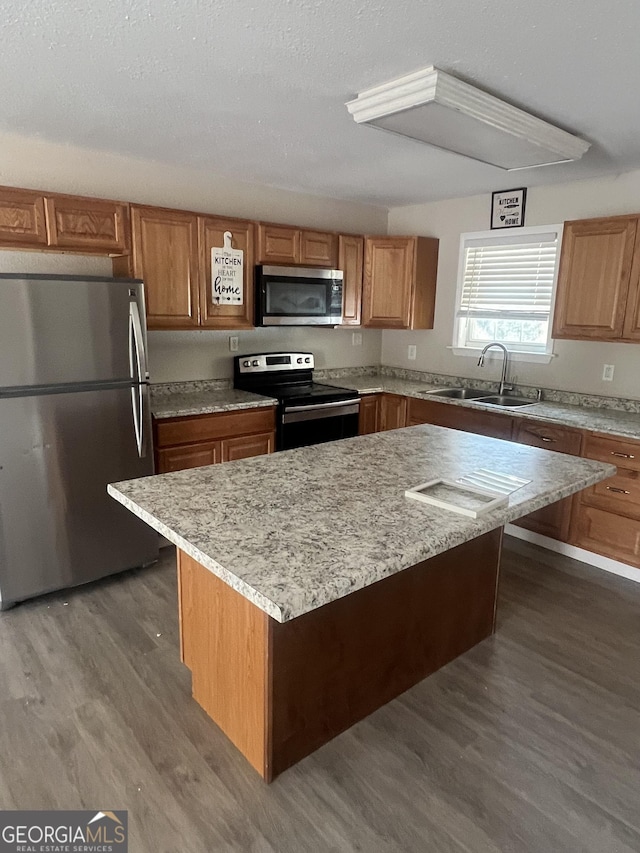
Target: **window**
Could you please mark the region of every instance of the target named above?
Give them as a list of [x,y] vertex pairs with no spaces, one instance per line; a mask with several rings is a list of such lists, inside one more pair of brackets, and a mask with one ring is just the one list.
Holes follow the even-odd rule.
[[462,235],[454,339],[454,350],[463,354],[472,353],[493,341],[502,342],[512,351],[550,357],[552,353],[551,328],[551,315],[554,297],[562,229],[559,225],[550,227],[522,229],[519,233],[496,235],[495,231]]

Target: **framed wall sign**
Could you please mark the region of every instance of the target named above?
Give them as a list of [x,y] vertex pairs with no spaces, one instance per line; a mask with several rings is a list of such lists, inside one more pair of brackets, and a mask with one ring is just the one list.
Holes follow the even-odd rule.
[[211,251],[212,303],[220,305],[244,305],[243,251],[232,247],[232,233],[227,230],[224,234],[224,247],[219,248],[213,247]]
[[511,190],[492,192],[491,220],[491,229],[518,227],[524,226],[527,188],[519,188]]

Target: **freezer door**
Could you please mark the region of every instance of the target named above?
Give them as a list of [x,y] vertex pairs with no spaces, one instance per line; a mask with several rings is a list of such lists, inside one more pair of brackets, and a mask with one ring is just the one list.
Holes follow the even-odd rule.
[[3,610],[14,602],[53,590],[81,584],[122,570],[146,564],[157,558],[159,540],[155,532],[106,494],[107,483],[153,474],[150,434],[151,423],[146,385],[115,389],[0,399],[0,606]]
[[143,351],[146,340],[143,287],[140,281],[95,278],[0,275],[0,391],[17,387],[59,385],[119,380],[127,380],[132,376],[130,355],[133,321],[139,319],[139,343]]

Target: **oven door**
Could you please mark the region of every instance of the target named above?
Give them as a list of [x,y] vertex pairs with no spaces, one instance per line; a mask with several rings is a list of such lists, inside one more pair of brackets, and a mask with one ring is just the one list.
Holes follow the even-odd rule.
[[312,325],[336,325],[342,323],[342,290],[343,272],[338,270],[266,266],[257,266],[257,324],[262,326],[295,325],[303,326]]
[[278,441],[278,449],[283,450],[327,442],[358,435],[358,427],[360,398],[344,401],[287,407],[283,408],[279,426]]

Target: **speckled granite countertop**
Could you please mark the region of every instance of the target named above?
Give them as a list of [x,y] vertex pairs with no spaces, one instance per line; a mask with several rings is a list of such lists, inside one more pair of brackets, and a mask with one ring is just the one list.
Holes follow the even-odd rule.
[[[279,622],[286,621],[418,563],[613,475],[614,466],[430,425],[425,425],[283,452],[277,454],[139,479],[108,486],[109,493],[135,514]],[[440,476],[454,479],[482,467],[517,475],[533,482],[511,495],[509,504],[476,520],[405,498],[404,490]]]
[[[381,375],[322,379],[325,383],[357,390],[362,394],[385,392],[423,399],[431,399],[438,402],[502,414],[517,418],[545,421],[595,432],[640,440],[640,414],[609,408],[594,408],[557,402],[543,402],[520,408],[500,408],[484,405],[471,400],[458,400],[431,396],[428,392],[440,388],[453,386],[444,384],[431,384]],[[486,391],[487,396],[497,392]]]
[[176,391],[172,393],[158,394],[152,388],[151,408],[153,416],[158,419],[174,417],[218,413],[260,407],[265,407],[277,405],[276,399],[230,388],[196,388],[192,390]]

